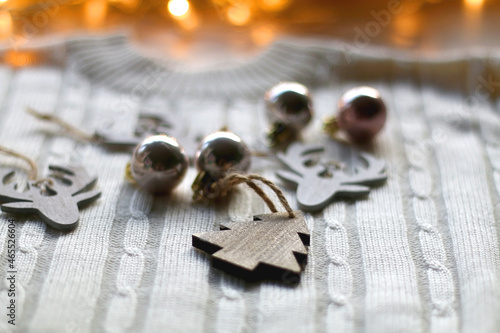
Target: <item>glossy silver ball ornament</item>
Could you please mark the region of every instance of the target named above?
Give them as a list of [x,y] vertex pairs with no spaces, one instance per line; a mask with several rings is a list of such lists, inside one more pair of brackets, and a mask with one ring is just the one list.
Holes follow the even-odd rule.
[[267,91],[265,98],[267,109],[267,116],[271,122],[280,122],[299,131],[305,127],[310,121],[312,117],[312,102],[308,88],[300,83],[294,82],[281,82]]
[[219,179],[225,176],[229,170],[240,172],[245,172],[249,169],[251,161],[251,153],[249,149],[239,136],[231,132],[225,131],[220,131],[211,134],[204,138],[200,145],[200,147],[196,154],[196,159],[195,163],[199,171],[205,172],[215,179]]
[[182,180],[187,170],[189,162],[184,150],[174,138],[164,135],[154,135],[145,139],[135,148],[130,165],[131,174],[136,183],[143,189],[154,194],[165,194],[171,192]]
[[312,100],[308,88],[300,83],[294,82],[281,82],[266,92],[265,97],[267,117],[271,124],[271,128],[268,135],[271,145],[279,145],[296,139],[302,129],[306,127],[311,120],[313,115]]
[[229,171],[234,172],[244,173],[249,169],[251,161],[251,153],[246,144],[234,133],[226,131],[220,131],[209,135],[204,138],[196,154],[195,164],[199,172],[192,185],[193,197],[194,201],[201,201],[216,198],[220,193],[217,187],[217,181],[226,176]]

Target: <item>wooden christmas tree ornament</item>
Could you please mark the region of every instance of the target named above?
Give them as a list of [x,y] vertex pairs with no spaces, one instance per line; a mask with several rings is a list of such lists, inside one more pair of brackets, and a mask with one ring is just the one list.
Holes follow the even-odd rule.
[[[219,183],[222,188],[230,188],[240,183],[245,182],[261,196],[268,205],[272,212],[271,214],[255,215],[252,221],[240,223],[224,223],[220,225],[220,231],[195,234],[192,237],[192,246],[211,254],[213,266],[231,274],[250,281],[267,279],[278,280],[288,283],[298,283],[300,279],[300,274],[306,264],[310,235],[302,213],[291,209],[280,189],[270,181],[257,175],[244,175],[233,174],[224,178]],[[262,181],[274,191],[287,212],[278,213],[272,202],[262,190],[255,184],[254,180]]]

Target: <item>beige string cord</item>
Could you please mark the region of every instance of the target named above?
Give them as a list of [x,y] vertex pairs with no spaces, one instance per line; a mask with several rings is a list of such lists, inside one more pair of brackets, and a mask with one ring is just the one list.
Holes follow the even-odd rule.
[[29,164],[30,170],[28,174],[28,178],[30,181],[34,181],[33,186],[41,186],[47,183],[50,185],[53,185],[53,180],[50,178],[44,178],[38,179],[38,167],[35,161],[24,155],[8,148],[0,146],[0,153],[20,159],[24,161]]
[[84,132],[55,115],[51,114],[45,113],[40,112],[30,107],[26,107],[26,112],[38,119],[56,124],[63,128],[67,132],[76,137],[85,141],[92,142],[96,142],[96,138],[92,135],[90,135]]
[[245,175],[237,174],[233,173],[228,175],[215,183],[214,182],[214,187],[219,188],[221,195],[225,195],[230,190],[241,183],[245,183],[251,188],[262,198],[269,208],[273,213],[278,213],[276,207],[272,201],[267,195],[254,181],[259,181],[266,185],[275,193],[283,207],[284,207],[288,214],[289,218],[294,218],[295,215],[283,193],[280,188],[271,181],[261,176],[255,174]]
[[38,168],[36,163],[31,159],[22,154],[15,151],[2,146],[0,146],[0,153],[17,158],[18,158],[24,161],[28,164],[29,164],[30,170],[28,174],[28,178],[33,181],[37,179],[38,177]]

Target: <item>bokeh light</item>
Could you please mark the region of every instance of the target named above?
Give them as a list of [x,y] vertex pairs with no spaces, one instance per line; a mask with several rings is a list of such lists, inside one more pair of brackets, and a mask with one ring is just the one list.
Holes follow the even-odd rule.
[[259,3],[259,7],[266,11],[273,12],[281,11],[281,10],[285,9],[289,5],[291,1],[289,0],[260,0]]
[[109,0],[109,1],[122,10],[126,12],[132,13],[138,8],[142,1],[138,0]]
[[172,16],[177,17],[182,17],[187,15],[189,11],[190,7],[189,1],[185,0],[169,0],[167,7],[168,7],[168,11]]
[[237,26],[241,26],[246,24],[250,21],[251,15],[251,9],[249,4],[245,3],[235,3],[227,8],[226,15],[228,21],[232,24]]
[[200,23],[200,19],[198,15],[193,11],[188,11],[190,12],[186,15],[180,20],[179,19],[179,24],[184,30],[191,31],[195,30],[199,27]]
[[36,53],[28,51],[22,51],[10,50],[5,53],[4,58],[5,63],[9,64],[11,66],[16,68],[28,66],[35,62],[36,57]]
[[106,0],[90,0],[85,3],[84,8],[84,16],[85,22],[88,27],[92,29],[96,29],[102,26],[105,22],[107,14],[108,8],[108,4]]
[[255,45],[260,46],[265,46],[271,43],[275,38],[276,32],[276,28],[274,25],[270,24],[262,24],[254,27],[251,32],[251,38]]
[[393,22],[393,32],[392,39],[395,44],[402,47],[410,47],[414,45],[419,34],[422,28],[423,22],[417,12],[413,14],[395,16]]
[[469,9],[476,9],[481,8],[484,3],[484,0],[464,0],[465,4],[465,6]]
[[476,40],[480,33],[481,29],[481,18],[483,14],[483,10],[484,0],[464,0],[465,12],[465,22],[464,26],[465,30],[465,36],[468,40],[472,41]]
[[12,32],[13,24],[11,14],[7,11],[2,10],[1,12],[0,10],[0,36],[1,38],[5,38],[9,37]]
[[463,0],[457,1],[435,0],[401,0],[394,13],[386,18],[383,14],[391,11],[390,3],[394,5],[399,3],[380,0],[369,0],[342,2],[338,1],[274,0],[80,0],[69,1],[34,0],[0,0],[0,43],[5,47],[21,47],[51,35],[63,35],[67,32],[90,31],[112,31],[116,28],[126,27],[139,32],[136,37],[146,44],[161,35],[166,43],[175,38],[184,38],[186,43],[200,43],[201,47],[210,47],[212,42],[227,43],[232,48],[246,50],[252,47],[261,48],[284,36],[293,35],[305,36],[314,35],[335,37],[348,42],[357,40],[357,32],[352,30],[359,27],[366,34],[365,27],[377,25],[376,34],[372,28],[367,44],[393,46],[406,49],[411,48],[419,49],[446,48],[466,42],[472,45],[481,43],[498,44],[493,36],[496,24],[494,16],[500,8],[500,0]]

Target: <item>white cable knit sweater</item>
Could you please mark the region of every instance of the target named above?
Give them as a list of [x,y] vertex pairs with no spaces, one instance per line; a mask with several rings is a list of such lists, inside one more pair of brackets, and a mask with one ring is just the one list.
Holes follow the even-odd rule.
[[[65,49],[64,62],[15,70],[0,66],[0,144],[15,149],[37,160],[42,170],[50,163],[79,162],[98,176],[103,198],[80,212],[80,226],[72,233],[57,232],[35,217],[0,214],[0,307],[7,306],[7,219],[16,219],[17,268],[16,326],[9,325],[3,310],[0,332],[430,332],[500,332],[500,54],[486,53],[448,55],[425,61],[383,51],[347,49],[329,41],[290,40],[277,43],[251,62],[203,71],[178,71],[176,63],[149,59],[130,46],[124,35],[101,38],[76,39],[45,47],[48,51]],[[266,126],[262,93],[280,80],[296,80],[312,87],[316,116],[304,135],[305,142],[327,142],[320,130],[322,116],[333,114],[337,100],[345,90],[356,85],[372,85],[381,91],[389,110],[388,123],[374,145],[372,153],[387,161],[389,178],[386,185],[373,189],[366,200],[333,202],[322,211],[305,216],[312,236],[309,259],[300,284],[293,288],[269,281],[250,285],[211,267],[209,257],[190,246],[192,233],[215,230],[220,221],[243,221],[268,210],[264,203],[244,186],[225,202],[217,205],[193,205],[189,186],[197,173],[192,167],[180,187],[170,197],[152,197],[124,181],[124,169],[130,154],[113,152],[59,135],[55,127],[35,120],[23,111],[26,106],[54,113],[92,134],[95,129],[109,128],[115,134],[131,133],[140,112],[153,110],[168,115],[191,148],[195,137],[213,132],[225,124],[253,147],[262,138]],[[274,174],[280,163],[272,159],[254,159],[252,170],[279,183]],[[23,163],[1,156],[0,168],[23,167]],[[285,187],[288,199],[295,208],[294,191]]]

